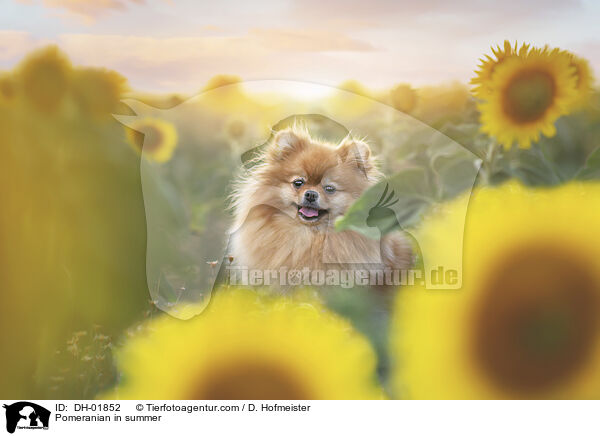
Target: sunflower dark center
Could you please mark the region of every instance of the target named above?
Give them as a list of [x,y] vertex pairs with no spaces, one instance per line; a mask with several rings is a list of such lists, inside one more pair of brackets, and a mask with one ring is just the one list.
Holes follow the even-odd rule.
[[220,369],[207,380],[203,381],[200,388],[193,392],[192,399],[224,400],[304,400],[310,398],[305,388],[295,376],[277,365],[265,363],[258,363],[239,362]]
[[515,394],[535,395],[545,390],[568,382],[586,362],[591,353],[598,334],[598,307],[599,283],[588,265],[578,256],[553,247],[531,247],[508,256],[488,279],[486,288],[474,321],[474,353],[481,369],[497,386]]
[[505,91],[502,104],[505,114],[515,122],[524,123],[536,121],[543,117],[547,110],[552,106],[555,96],[555,88],[554,79],[547,72],[534,70],[528,70],[516,74],[511,80]]

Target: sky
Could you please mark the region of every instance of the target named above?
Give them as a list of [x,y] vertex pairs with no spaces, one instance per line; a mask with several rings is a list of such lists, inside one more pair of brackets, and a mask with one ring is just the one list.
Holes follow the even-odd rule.
[[334,86],[348,79],[359,80],[371,89],[381,89],[397,83],[409,83],[415,86],[453,81],[468,82],[482,55],[490,52],[490,46],[500,44],[506,39],[567,49],[588,59],[596,72],[600,71],[600,2],[592,0],[539,0],[521,1],[457,0],[451,2],[443,0],[407,1],[385,0],[258,0],[247,2],[229,0],[209,1],[179,0],[0,0],[0,69],[12,68],[33,48],[55,43],[68,54],[74,64],[110,68],[126,76],[135,89],[150,92],[196,92],[215,74],[235,74],[246,80],[282,79],[304,81]]

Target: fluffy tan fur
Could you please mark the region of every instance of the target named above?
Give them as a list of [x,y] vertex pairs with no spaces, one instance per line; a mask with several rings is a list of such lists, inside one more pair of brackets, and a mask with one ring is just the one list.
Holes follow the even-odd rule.
[[[295,127],[277,133],[257,166],[238,182],[233,196],[234,224],[232,229],[230,251],[234,258],[235,264],[253,269],[274,270],[284,267],[288,269],[371,269],[405,269],[411,265],[411,247],[401,233],[388,234],[380,241],[370,239],[354,231],[335,232],[334,227],[335,219],[344,214],[349,206],[370,186],[377,182],[381,175],[376,166],[368,145],[364,142],[347,138],[337,146],[312,139],[306,131]],[[315,222],[307,222],[301,215],[299,211],[307,190],[317,192],[319,209],[326,212]],[[298,187],[293,183],[301,179],[304,183]],[[327,192],[332,186],[335,192]]]

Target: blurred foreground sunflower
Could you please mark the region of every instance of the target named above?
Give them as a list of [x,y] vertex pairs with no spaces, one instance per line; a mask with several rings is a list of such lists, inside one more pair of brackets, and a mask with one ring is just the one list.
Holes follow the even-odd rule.
[[73,88],[74,96],[81,110],[86,114],[98,118],[108,118],[112,113],[116,111],[124,92],[128,90],[127,81],[124,77],[113,71],[102,69],[83,68],[74,70],[73,79]]
[[494,137],[503,145],[510,148],[515,142],[524,148],[529,148],[532,142],[537,142],[541,133],[549,137],[554,136],[556,132],[554,122],[562,115],[568,113],[571,108],[570,104],[576,97],[576,75],[569,55],[559,49],[530,49],[519,50],[518,56],[505,57],[502,62],[494,67],[494,71],[487,81],[482,81],[482,86],[487,83],[485,100],[478,105],[481,115],[482,131]]
[[274,399],[375,399],[381,397],[381,391],[375,384],[375,356],[367,341],[352,330],[347,322],[328,312],[316,302],[304,303],[280,297],[262,297],[247,289],[217,292],[204,312],[192,319],[183,322],[166,316],[149,323],[146,334],[131,339],[117,356],[124,383],[107,394],[104,398],[193,399]]
[[[391,344],[394,364],[393,387],[397,397],[439,399],[555,398],[574,399],[600,398],[600,228],[600,184],[571,184],[549,190],[529,190],[515,183],[510,183],[498,188],[485,188],[475,192],[470,201],[464,236],[462,289],[437,291],[416,287],[403,289],[396,301]],[[461,218],[457,201],[447,205],[426,221],[419,232],[422,251],[430,256],[434,265],[443,265],[456,255],[445,236],[445,228]]]
[[68,89],[72,67],[67,57],[55,46],[50,46],[33,53],[26,58],[17,69],[23,91],[28,101],[37,109],[43,112],[48,113],[56,112],[64,98]]
[[14,79],[11,74],[7,73],[0,73],[0,102],[8,102],[13,100],[16,94],[16,87]]
[[171,122],[156,118],[143,118],[133,121],[126,129],[126,134],[129,141],[133,148],[147,158],[159,162],[166,162],[171,158],[177,143],[177,132],[175,127]]

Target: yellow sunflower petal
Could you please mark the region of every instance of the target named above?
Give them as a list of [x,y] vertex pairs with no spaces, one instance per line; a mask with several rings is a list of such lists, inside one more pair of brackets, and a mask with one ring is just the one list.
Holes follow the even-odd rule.
[[594,78],[591,67],[586,59],[579,57],[567,52],[571,62],[571,65],[574,69],[576,80],[576,93],[571,104],[573,109],[582,109],[588,102],[593,90]]
[[[464,236],[463,267],[463,288],[455,291],[434,291],[416,287],[404,288],[396,300],[391,346],[394,363],[393,386],[397,397],[414,398],[483,399],[508,398],[558,398],[573,399],[600,398],[600,229],[600,184],[575,183],[552,189],[531,190],[513,182],[497,188],[483,188],[475,192],[470,200]],[[457,199],[426,220],[419,232],[422,252],[431,253],[435,264],[447,264],[448,257],[457,255],[443,235],[450,222],[460,218]]]
[[[494,57],[485,54],[485,59],[480,59],[481,63],[478,70],[474,72],[477,74],[470,82],[474,87],[471,92],[478,98],[486,98],[491,92],[490,84],[491,78],[496,67],[502,63],[506,59],[516,54],[517,52],[517,42],[514,47],[511,47],[510,41],[505,41],[503,50],[498,45],[495,50],[492,46],[492,52]],[[527,45],[523,45],[521,50],[526,49]]]
[[203,313],[188,321],[177,320],[166,316],[147,325],[147,333],[131,339],[118,355],[119,366],[123,374],[123,383],[104,398],[193,399],[375,399],[382,397],[382,392],[375,382],[375,356],[367,341],[352,330],[347,322],[327,311],[314,299],[307,302],[282,297],[258,296],[255,292],[246,290],[230,290],[217,293]]

